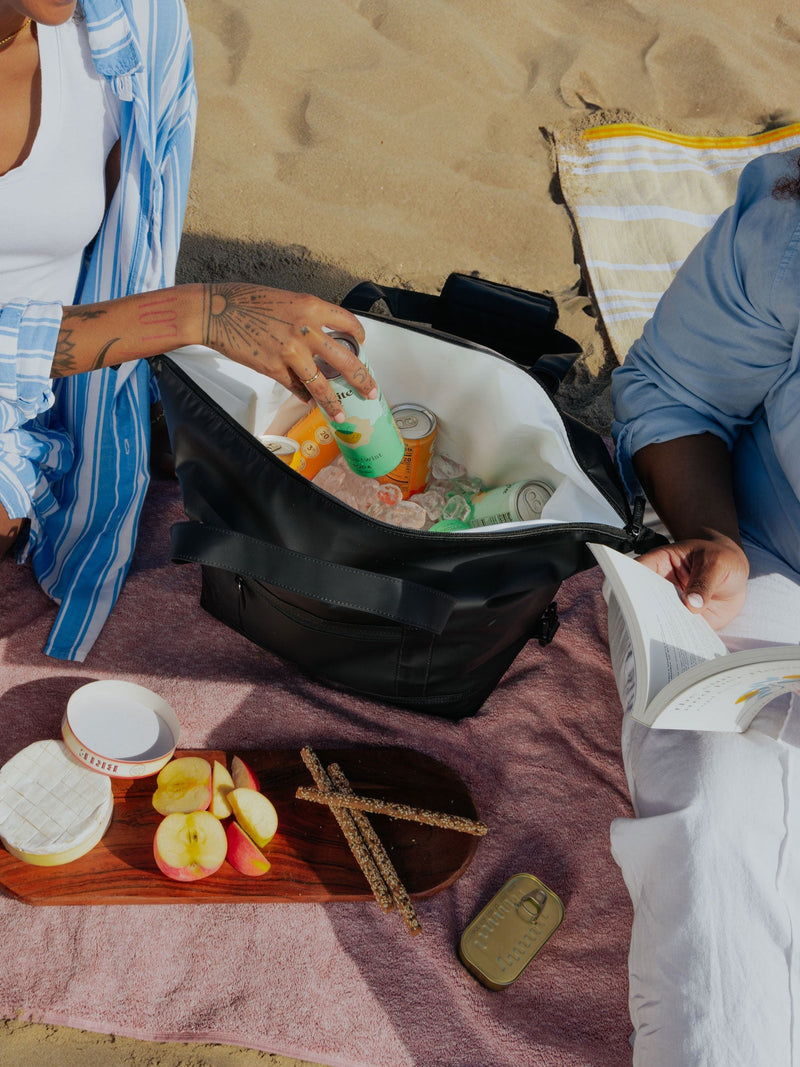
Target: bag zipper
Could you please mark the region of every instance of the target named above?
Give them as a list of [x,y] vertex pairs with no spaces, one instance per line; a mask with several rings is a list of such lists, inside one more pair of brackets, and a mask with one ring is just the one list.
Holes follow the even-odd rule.
[[[562,522],[516,530],[506,530],[500,535],[494,534],[489,530],[452,533],[438,533],[389,526],[374,519],[315,486],[301,474],[291,469],[264,446],[195,382],[185,371],[166,356],[153,359],[160,372],[165,366],[196,394],[202,394],[203,398],[248,446],[262,451],[268,461],[280,466],[286,475],[294,478],[328,505],[345,509],[378,529],[384,530],[388,527],[398,537],[412,540],[437,538],[448,542],[454,537],[464,538],[471,542],[491,541],[499,536],[514,541],[534,534],[573,532],[583,535],[597,533],[599,537],[581,536],[581,540],[598,540],[610,538],[612,544],[633,547],[635,542],[634,529],[641,529],[645,535],[649,532],[640,522],[634,527],[634,519],[620,513],[616,502],[598,487],[578,462],[572,447],[569,431],[562,419],[565,434],[575,465],[622,520],[628,518],[626,525],[618,527],[602,524],[570,523]],[[525,374],[513,361],[491,350],[453,338],[465,347],[484,352],[509,363]],[[635,537],[641,537],[643,533],[637,532]],[[562,413],[555,407],[560,419]]]

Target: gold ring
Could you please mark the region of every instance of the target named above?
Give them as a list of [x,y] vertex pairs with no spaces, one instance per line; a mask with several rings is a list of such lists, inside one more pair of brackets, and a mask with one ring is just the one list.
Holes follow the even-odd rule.
[[298,379],[303,383],[301,384],[307,385],[311,384],[316,381],[320,374],[320,370],[318,369],[315,374],[311,377],[307,379]]

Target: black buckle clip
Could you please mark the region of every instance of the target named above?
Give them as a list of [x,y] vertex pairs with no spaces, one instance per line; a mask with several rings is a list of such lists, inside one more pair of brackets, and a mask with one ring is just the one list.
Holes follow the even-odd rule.
[[560,625],[556,602],[552,602],[539,618],[532,636],[537,638],[540,645],[544,647],[552,641]]

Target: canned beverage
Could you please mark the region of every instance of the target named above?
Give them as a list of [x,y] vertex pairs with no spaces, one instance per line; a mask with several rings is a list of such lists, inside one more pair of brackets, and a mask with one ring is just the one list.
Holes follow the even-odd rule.
[[264,434],[259,436],[259,440],[267,449],[289,465],[294,469],[298,469],[298,464],[300,459],[298,443],[287,436],[274,435],[270,434]]
[[473,528],[507,522],[527,521],[540,518],[544,507],[554,490],[550,484],[537,480],[524,480],[512,484],[494,488],[477,494],[472,499],[473,515],[471,521]]
[[323,413],[319,407],[314,407],[286,431],[286,436],[296,442],[299,447],[299,456],[296,468],[304,477],[311,479],[324,467],[328,465],[339,453],[339,449]]
[[437,417],[428,409],[416,403],[405,403],[391,408],[395,423],[404,442],[405,449],[403,457],[397,467],[386,475],[382,476],[379,481],[398,485],[405,498],[424,489],[427,483],[433,447],[437,432]]
[[466,928],[459,943],[459,957],[468,970],[486,986],[494,990],[504,989],[516,980],[561,924],[564,914],[563,904],[557,895],[533,875],[524,873],[513,876],[491,899]]
[[[350,468],[360,476],[378,478],[387,474],[396,467],[404,455],[405,447],[395,423],[389,406],[379,387],[377,398],[372,400],[362,397],[338,370],[317,356],[315,362],[332,387],[344,410],[345,420],[340,423],[333,422],[323,413],[336,442]],[[350,348],[372,374],[372,370],[353,336],[333,331],[329,336]]]

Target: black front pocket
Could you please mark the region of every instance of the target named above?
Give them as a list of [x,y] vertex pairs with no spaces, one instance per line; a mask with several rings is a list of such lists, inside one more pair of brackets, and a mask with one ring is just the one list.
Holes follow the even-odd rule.
[[204,608],[258,645],[298,664],[311,674],[333,684],[371,691],[391,699],[397,695],[400,654],[404,640],[404,629],[398,625],[368,622],[361,623],[323,617],[277,595],[274,589],[255,580],[210,568],[203,568],[203,590],[201,603]]
[[[459,642],[440,649],[440,642],[433,634],[366,616],[364,622],[330,617],[330,609],[322,605],[325,616],[289,601],[274,588],[259,581],[210,567],[203,567],[201,605],[205,610],[258,645],[300,666],[307,673],[321,682],[369,697],[454,720],[475,712],[498,680],[495,671],[490,679],[473,675]],[[434,662],[435,654],[444,651],[453,669],[442,672]],[[438,685],[430,687],[431,673],[440,675]]]

